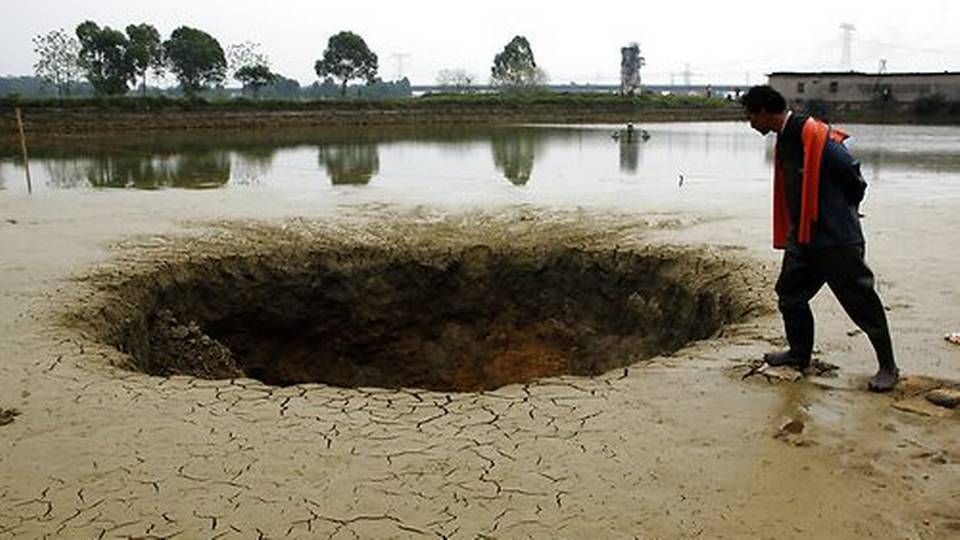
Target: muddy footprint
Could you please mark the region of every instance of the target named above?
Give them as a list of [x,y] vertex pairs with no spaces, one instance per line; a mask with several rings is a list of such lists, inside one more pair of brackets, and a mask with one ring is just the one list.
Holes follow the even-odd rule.
[[4,426],[12,423],[16,417],[22,413],[16,409],[6,409],[0,408],[0,426]]

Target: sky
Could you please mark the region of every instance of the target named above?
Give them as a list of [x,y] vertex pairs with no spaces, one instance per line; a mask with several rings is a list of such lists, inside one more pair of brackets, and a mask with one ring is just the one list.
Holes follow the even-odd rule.
[[71,32],[86,19],[121,30],[131,23],[147,22],[156,26],[164,38],[181,25],[202,29],[217,38],[223,47],[247,41],[259,43],[275,71],[307,85],[318,79],[312,67],[322,53],[330,36],[345,29],[360,34],[380,59],[380,77],[389,81],[405,75],[415,84],[435,84],[439,69],[463,69],[480,82],[488,81],[493,58],[516,34],[528,38],[539,66],[545,70],[551,83],[615,83],[619,80],[620,48],[637,41],[647,62],[641,73],[645,83],[683,83],[687,69],[692,84],[759,84],[773,71],[841,70],[843,34],[840,24],[852,23],[851,68],[874,73],[885,58],[888,72],[960,70],[960,4],[946,0],[914,0],[906,3],[851,0],[785,2],[745,0],[685,1],[595,0],[571,3],[535,0],[378,0],[275,0],[271,2],[244,0],[35,0],[27,2],[0,0],[0,75],[29,75],[34,71],[33,37],[61,27]]

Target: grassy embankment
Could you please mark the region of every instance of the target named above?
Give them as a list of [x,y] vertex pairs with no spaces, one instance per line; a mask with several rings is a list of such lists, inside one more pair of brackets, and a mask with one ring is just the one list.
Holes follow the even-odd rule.
[[18,100],[0,99],[0,138],[15,136],[13,111],[15,107],[21,107],[29,132],[35,136],[53,136],[95,134],[124,131],[187,129],[239,129],[273,127],[461,123],[505,123],[528,122],[557,123],[604,123],[670,121],[731,120],[741,118],[739,106],[728,101],[691,96],[644,95],[637,97],[596,94],[533,93],[506,95],[499,94],[437,95],[391,100],[328,100],[306,101],[235,99],[227,100],[180,99],[163,97],[144,97]]

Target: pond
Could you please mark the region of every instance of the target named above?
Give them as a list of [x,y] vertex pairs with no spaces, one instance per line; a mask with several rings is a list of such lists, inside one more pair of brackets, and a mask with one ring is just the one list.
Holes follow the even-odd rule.
[[[773,137],[762,138],[742,123],[672,123],[640,125],[632,134],[623,126],[599,125],[551,126],[505,126],[267,130],[240,132],[187,131],[178,133],[111,136],[32,144],[30,168],[34,197],[90,190],[122,193],[131,190],[229,190],[257,197],[271,193],[316,196],[328,194],[354,202],[374,201],[421,204],[496,203],[531,203],[565,207],[598,204],[632,209],[652,203],[664,209],[704,206],[768,195]],[[927,196],[955,188],[960,167],[960,129],[952,127],[883,126],[842,126],[854,136],[851,146],[863,163],[864,176],[872,183]],[[0,198],[27,196],[24,171],[15,147],[0,147]]]

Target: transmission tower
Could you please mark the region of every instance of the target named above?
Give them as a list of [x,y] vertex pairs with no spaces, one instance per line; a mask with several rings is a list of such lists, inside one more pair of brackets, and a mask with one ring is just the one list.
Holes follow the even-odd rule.
[[843,31],[843,37],[841,55],[841,71],[852,71],[852,39],[853,33],[856,29],[854,25],[849,23],[842,23],[839,28]]
[[690,69],[690,65],[691,64],[687,63],[683,72],[682,73],[684,85],[688,87],[691,85],[691,78],[694,73]]
[[394,53],[389,57],[397,62],[397,81],[402,80],[404,75],[403,65],[405,59],[410,57],[410,54],[406,53]]

